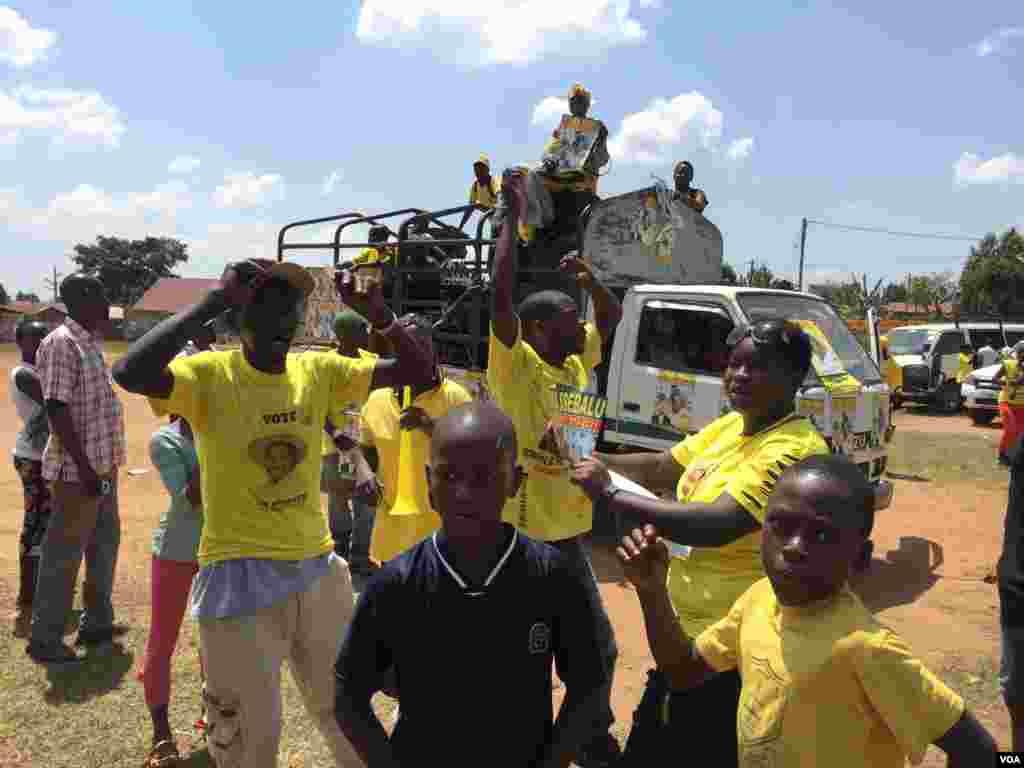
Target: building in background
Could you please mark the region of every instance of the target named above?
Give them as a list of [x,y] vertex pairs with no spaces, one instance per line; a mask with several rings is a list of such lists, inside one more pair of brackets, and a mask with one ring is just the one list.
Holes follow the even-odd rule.
[[134,340],[163,320],[201,301],[207,292],[219,285],[219,279],[191,278],[162,278],[155,283],[139,300],[135,305],[124,310],[123,334],[125,339]]

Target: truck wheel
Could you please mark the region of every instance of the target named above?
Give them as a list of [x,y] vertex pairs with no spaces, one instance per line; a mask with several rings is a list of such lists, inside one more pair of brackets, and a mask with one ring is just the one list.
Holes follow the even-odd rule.
[[977,426],[984,426],[988,425],[993,421],[996,414],[994,412],[985,410],[976,409],[970,411],[970,416],[973,424]]
[[961,405],[961,394],[960,385],[955,383],[947,383],[942,388],[938,394],[936,404],[941,412],[947,414],[954,414],[960,411]]

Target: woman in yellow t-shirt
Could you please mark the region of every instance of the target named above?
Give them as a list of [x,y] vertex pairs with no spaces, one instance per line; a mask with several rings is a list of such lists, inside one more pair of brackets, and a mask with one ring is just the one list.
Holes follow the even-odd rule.
[[1008,454],[1009,450],[1024,431],[1024,370],[1022,370],[1020,357],[1024,351],[1024,340],[1014,346],[1012,355],[1001,362],[1001,366],[994,376],[992,381],[1003,384],[999,397],[999,412],[1003,427],[1002,438],[999,447],[998,463],[1009,465]]
[[[691,638],[727,614],[735,600],[764,575],[760,557],[761,530],[767,498],[783,469],[809,455],[828,453],[828,447],[811,422],[795,413],[795,396],[811,365],[812,349],[809,337],[797,324],[777,317],[733,330],[728,339],[731,353],[723,384],[734,410],[665,452],[624,455],[600,454],[575,466],[573,478],[595,502],[595,509],[652,524],[668,539],[693,548],[673,556],[667,585],[678,620]],[[623,766],[658,764],[665,754],[681,754],[687,748],[691,724],[701,722],[702,743],[709,745],[718,767],[737,764],[736,714],[741,686],[738,673],[725,674],[688,693],[673,693],[657,668],[649,672],[647,688],[634,717],[634,723],[623,757]],[[606,466],[651,489],[676,488],[676,503],[618,491]],[[658,667],[671,663],[654,646],[650,649]]]

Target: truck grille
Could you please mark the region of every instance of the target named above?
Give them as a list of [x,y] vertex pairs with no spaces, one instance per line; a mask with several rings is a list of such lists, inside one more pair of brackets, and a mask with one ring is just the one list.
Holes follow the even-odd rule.
[[902,368],[903,387],[904,391],[926,391],[929,389],[930,377],[930,370],[928,366],[922,365],[907,365]]

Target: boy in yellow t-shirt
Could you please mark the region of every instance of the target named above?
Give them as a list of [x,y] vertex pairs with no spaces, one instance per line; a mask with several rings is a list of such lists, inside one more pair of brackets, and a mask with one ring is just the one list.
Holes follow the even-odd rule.
[[685,692],[721,672],[738,668],[743,687],[736,717],[740,768],[771,766],[778,768],[903,768],[906,760],[919,765],[930,743],[946,752],[952,765],[995,765],[996,744],[955,694],[916,659],[899,636],[877,622],[847,585],[852,571],[870,557],[868,539],[873,523],[873,490],[859,469],[843,456],[815,455],[789,467],[780,477],[767,505],[761,556],[767,578],[756,582],[735,604],[727,616],[691,639],[675,617],[665,584],[669,559],[667,546],[651,525],[624,538],[618,554],[628,578],[636,587],[643,606],[649,640],[661,658],[676,660],[662,668],[674,690]]
[[1009,465],[1008,457],[1010,449],[1024,431],[1024,370],[1021,366],[1020,356],[1024,351],[1024,342],[1018,342],[1013,349],[1013,354],[1001,362],[1001,368],[994,374],[993,383],[1002,383],[998,405],[1003,431],[999,447],[998,462],[1004,465]]

